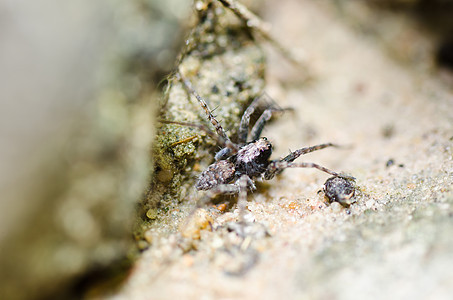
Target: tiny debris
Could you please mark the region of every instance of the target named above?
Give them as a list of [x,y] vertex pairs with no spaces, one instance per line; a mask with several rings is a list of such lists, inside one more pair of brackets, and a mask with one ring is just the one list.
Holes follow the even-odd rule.
[[356,201],[353,199],[355,192],[355,186],[353,180],[337,176],[328,178],[324,185],[324,191],[329,203],[336,202],[340,203],[342,206],[347,207]]
[[388,139],[394,136],[395,132],[395,128],[393,124],[387,124],[387,125],[383,127],[381,132],[383,137]]
[[[391,167],[389,166],[395,165],[395,163],[394,159],[389,159],[386,163],[386,167]],[[404,166],[404,164],[398,164],[398,167],[403,168]]]
[[195,135],[188,137],[173,143],[169,146],[170,148],[180,144],[186,143],[193,140],[197,138],[197,136]]
[[225,212],[226,208],[227,210],[227,205],[226,203],[223,203],[218,205],[217,204],[216,209],[219,210],[221,212]]
[[386,167],[389,167],[395,164],[395,161],[393,159],[389,159],[386,163]]
[[187,238],[196,239],[200,239],[200,234],[201,230],[207,229],[211,229],[211,227],[214,221],[207,211],[204,209],[197,209],[194,213],[193,217],[188,219],[188,222],[184,222],[180,228],[181,233],[183,237]]
[[158,213],[157,209],[152,208],[150,209],[146,212],[146,214],[147,218],[153,220],[157,218],[158,214]]

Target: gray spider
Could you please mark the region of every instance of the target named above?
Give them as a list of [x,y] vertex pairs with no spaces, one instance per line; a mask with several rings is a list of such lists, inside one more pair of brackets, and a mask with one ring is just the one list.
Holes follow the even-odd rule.
[[207,191],[206,197],[197,203],[197,208],[202,206],[211,199],[220,194],[239,194],[238,205],[241,212],[245,209],[247,193],[247,189],[255,190],[255,179],[269,180],[287,168],[315,168],[332,175],[354,180],[354,177],[335,172],[315,163],[303,162],[293,163],[299,156],[336,145],[328,143],[302,148],[292,152],[282,159],[270,160],[272,152],[272,144],[264,137],[260,137],[266,123],[270,120],[273,114],[285,110],[272,104],[268,105],[249,132],[250,117],[258,107],[261,97],[256,98],[244,112],[239,126],[237,143],[232,142],[220,124],[213,115],[206,102],[195,90],[190,82],[178,71],[176,77],[181,80],[187,90],[196,97],[215,129],[216,133],[212,132],[209,128],[203,125],[166,120],[161,122],[196,127],[202,130],[215,139],[222,148],[215,156],[215,162],[202,172],[197,181],[196,189]]

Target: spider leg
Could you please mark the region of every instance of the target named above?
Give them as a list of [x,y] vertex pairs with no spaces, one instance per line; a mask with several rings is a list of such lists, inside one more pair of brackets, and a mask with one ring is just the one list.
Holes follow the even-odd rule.
[[320,165],[313,163],[306,162],[296,163],[281,160],[279,161],[272,161],[269,165],[264,176],[266,180],[272,179],[275,175],[287,168],[315,168],[331,175],[341,177],[346,179],[355,180],[355,178],[351,176],[344,174],[340,174]]
[[207,191],[202,198],[198,200],[194,208],[193,208],[185,219],[181,227],[183,236],[184,236],[184,232],[189,225],[197,210],[203,207],[211,201],[212,199],[221,194],[232,194],[230,195],[238,194],[240,189],[237,184],[233,183],[234,184],[224,184],[218,185]]
[[273,105],[272,105],[266,109],[261,115],[256,122],[252,128],[250,132],[250,136],[252,141],[259,139],[266,123],[270,120],[275,113],[282,112],[286,110],[291,110],[291,108],[280,108]]
[[198,201],[197,201],[196,205],[189,214],[184,222],[184,227],[188,227],[187,226],[197,210],[203,207],[213,199],[221,194],[226,195],[232,195],[239,194],[238,201],[238,208],[240,212],[239,219],[241,224],[243,223],[244,215],[245,210],[247,201],[247,189],[248,185],[254,191],[256,188],[253,182],[248,175],[242,175],[235,183],[229,184],[222,184],[218,185],[207,191],[205,195]]
[[331,143],[323,143],[325,144],[321,144],[309,147],[305,147],[294,151],[282,159],[282,161],[291,162],[298,158],[299,156],[303,155],[319,150],[329,147],[339,147],[338,145]]
[[[239,223],[241,224],[245,224],[245,219],[244,217],[246,209],[247,203],[247,187],[250,185],[252,189],[256,189],[255,185],[251,179],[248,175],[242,175],[239,179],[239,192],[237,205],[239,210]],[[242,227],[241,232],[242,230],[241,235],[244,236],[244,231]]]
[[[303,155],[319,150],[329,147],[339,147],[338,145],[331,143],[323,143],[325,144],[321,144],[309,147],[305,147],[294,151],[282,159],[275,162],[286,162],[291,163],[292,162],[300,156]],[[265,178],[269,177],[269,179],[272,178],[282,172],[284,168],[282,168],[268,167],[265,174]]]
[[225,195],[230,195],[239,194],[240,192],[240,186],[235,183],[231,184],[224,184],[218,185],[207,191],[200,201],[198,201],[196,207],[200,208],[204,206],[217,196],[222,194]]
[[309,70],[308,69],[307,64],[303,61],[296,57],[291,51],[286,48],[273,37],[270,32],[270,25],[264,22],[242,4],[235,0],[219,0],[224,6],[228,8],[237,16],[245,22],[246,26],[252,29],[279,51],[282,55],[290,61],[294,63],[305,71]]
[[180,80],[184,85],[187,90],[196,98],[204,110],[209,120],[214,127],[218,135],[222,137],[225,141],[230,141],[230,140],[223,128],[220,124],[216,119],[212,113],[212,111],[208,106],[206,102],[195,90],[192,86],[191,82],[182,75],[180,71],[179,70],[176,74],[176,78]]
[[260,99],[260,97],[256,97],[252,102],[247,108],[242,116],[238,132],[238,143],[246,143],[248,135],[250,119],[251,115],[252,115],[259,104],[258,103]]
[[242,175],[235,183],[227,184],[222,184],[215,186],[211,189],[207,191],[203,198],[196,203],[196,208],[200,208],[206,205],[210,201],[217,196],[222,194],[226,195],[230,195],[239,194],[238,204],[239,210],[243,205],[244,209],[247,201],[247,187],[250,187],[251,190],[255,190],[256,186],[252,180],[248,175]]

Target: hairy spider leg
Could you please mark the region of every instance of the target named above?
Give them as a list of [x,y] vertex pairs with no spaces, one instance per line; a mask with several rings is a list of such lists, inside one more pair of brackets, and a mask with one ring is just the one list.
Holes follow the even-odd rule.
[[220,146],[229,149],[229,153],[232,154],[236,154],[239,149],[239,147],[235,144],[230,141],[231,140],[226,140],[212,131],[206,126],[205,125],[186,122],[182,122],[165,120],[159,120],[160,123],[169,124],[173,124],[197,128],[202,131],[203,131],[216,141]]
[[338,145],[331,143],[325,143],[323,144],[316,145],[314,146],[306,147],[293,151],[288,155],[282,159],[280,160],[283,161],[292,162],[300,156],[303,155],[319,150],[329,147],[339,147]]
[[220,124],[216,119],[212,113],[212,111],[208,106],[206,102],[195,90],[192,86],[191,82],[182,75],[180,71],[179,70],[176,74],[176,78],[180,80],[184,85],[189,92],[196,98],[204,110],[209,120],[214,127],[218,135],[222,137],[225,141],[230,141],[230,139],[227,135],[223,128]]
[[[253,127],[250,132],[251,137],[250,141],[256,140],[260,138],[262,131],[267,121],[269,121],[276,112],[281,112],[287,110],[293,110],[290,108],[286,108],[282,109],[275,104],[271,98],[271,102],[266,106],[268,106],[255,123]],[[267,94],[263,94],[258,97],[254,99],[243,114],[239,128],[238,135],[238,143],[243,144],[249,141],[248,136],[249,136],[248,132],[249,130],[250,118],[258,106],[260,101],[263,102],[264,96],[270,98]]]
[[291,108],[285,108],[283,109],[278,107],[272,106],[271,106],[264,111],[258,119],[250,131],[251,141],[258,140],[261,136],[261,134],[267,122],[271,119],[273,115],[278,112],[282,112],[286,110],[291,110]]
[[300,156],[319,150],[329,147],[337,147],[339,146],[332,143],[326,143],[317,145],[314,146],[306,147],[293,151],[288,155],[282,159],[272,161],[269,165],[264,175],[265,180],[270,180],[275,176],[281,173],[286,167],[280,168],[278,163],[291,163]]
[[283,161],[274,161],[269,164],[268,169],[269,173],[267,172],[266,171],[265,178],[267,180],[272,179],[276,174],[287,168],[315,168],[329,174],[351,180],[355,180],[355,178],[351,176],[344,174],[340,174],[320,165],[314,163],[304,162],[298,163]]
[[259,104],[259,101],[261,97],[256,97],[252,102],[247,108],[243,114],[241,120],[238,132],[238,143],[243,144],[247,142],[249,128],[250,118]]

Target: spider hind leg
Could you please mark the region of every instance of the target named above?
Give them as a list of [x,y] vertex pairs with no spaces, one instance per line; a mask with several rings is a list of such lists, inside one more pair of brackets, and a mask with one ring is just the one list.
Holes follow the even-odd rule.
[[281,161],[274,161],[269,164],[268,168],[265,173],[264,177],[267,181],[271,179],[276,175],[280,173],[287,168],[315,168],[319,170],[334,176],[340,177],[351,180],[355,180],[355,178],[351,176],[333,171],[323,166],[314,163],[306,162],[297,163],[284,161],[280,160]]
[[289,168],[315,168],[319,170],[332,175],[342,177],[351,180],[355,180],[355,178],[351,176],[345,174],[341,174],[331,170],[318,164],[305,162],[299,163],[294,163],[293,161],[302,155],[304,155],[316,151],[329,147],[338,147],[338,145],[331,143],[325,143],[309,147],[305,147],[294,151],[289,154],[285,157],[279,160],[275,160],[270,163],[267,168],[264,174],[264,178],[268,180],[272,179],[276,175],[280,174],[284,169]]

